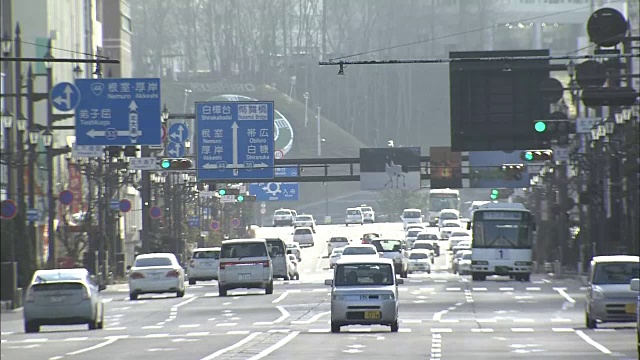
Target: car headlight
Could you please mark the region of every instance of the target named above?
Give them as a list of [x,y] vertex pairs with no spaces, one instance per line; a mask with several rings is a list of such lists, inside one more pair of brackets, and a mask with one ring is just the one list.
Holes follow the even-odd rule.
[[595,300],[601,300],[605,298],[604,292],[603,292],[598,288],[594,288],[592,291],[592,298]]

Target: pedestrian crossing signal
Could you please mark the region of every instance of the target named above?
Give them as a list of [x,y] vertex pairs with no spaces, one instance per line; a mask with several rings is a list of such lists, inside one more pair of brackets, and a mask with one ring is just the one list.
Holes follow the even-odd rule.
[[160,161],[160,166],[162,170],[187,170],[192,169],[193,165],[192,160],[183,158],[165,158]]

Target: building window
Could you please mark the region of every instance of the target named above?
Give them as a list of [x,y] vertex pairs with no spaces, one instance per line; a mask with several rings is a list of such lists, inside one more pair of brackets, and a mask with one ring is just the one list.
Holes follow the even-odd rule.
[[132,31],[132,22],[130,18],[126,16],[122,15],[121,18],[121,23],[122,29],[126,31],[131,33]]

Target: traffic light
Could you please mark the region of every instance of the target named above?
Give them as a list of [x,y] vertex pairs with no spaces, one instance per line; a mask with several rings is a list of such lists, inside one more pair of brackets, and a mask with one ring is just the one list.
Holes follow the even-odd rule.
[[495,200],[498,199],[500,193],[498,189],[492,189],[490,195],[491,200]]
[[192,160],[183,158],[163,158],[160,162],[160,168],[163,170],[187,170],[192,169],[193,165]]
[[253,202],[257,201],[257,197],[254,195],[244,195],[244,201],[247,202]]
[[536,161],[542,161],[553,160],[553,150],[527,150],[522,152],[521,152],[520,156],[521,160],[529,162]]
[[240,193],[239,189],[234,188],[231,188],[227,189],[220,189],[219,188],[218,193],[220,196],[229,195],[233,195],[235,196],[240,194]]
[[538,142],[548,142],[555,139],[560,145],[568,143],[568,135],[575,132],[575,124],[567,118],[566,114],[558,111],[551,114],[548,119],[535,120],[533,126],[539,140]]
[[505,180],[520,180],[522,177],[522,173],[525,168],[523,164],[504,164],[499,167],[499,171],[501,171]]

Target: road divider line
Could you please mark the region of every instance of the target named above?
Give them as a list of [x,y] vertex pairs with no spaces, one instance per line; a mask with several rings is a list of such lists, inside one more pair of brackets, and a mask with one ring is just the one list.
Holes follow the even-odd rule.
[[330,310],[326,312],[319,313],[307,320],[300,320],[292,321],[291,324],[309,324],[319,320],[321,317],[326,316],[331,314]]
[[273,304],[277,303],[281,301],[287,296],[289,292],[287,291],[284,292],[277,298],[272,301]]
[[273,321],[259,322],[254,322],[254,325],[271,325],[282,322],[283,321],[290,316],[290,314],[284,307],[280,306],[276,306],[276,308],[280,311],[282,315],[277,319]]
[[556,287],[552,288],[559,293],[562,296],[569,302],[571,303],[575,303],[576,301],[571,296],[566,293],[566,288],[554,288]]
[[590,345],[594,347],[601,352],[605,354],[611,354],[611,351],[607,348],[594,340],[587,335],[582,331],[578,330],[574,332],[586,342]]
[[210,360],[218,357],[226,353],[227,352],[235,349],[242,346],[252,340],[256,337],[262,333],[260,332],[255,332],[250,334],[238,342],[227,347],[219,350],[201,359],[202,360]]
[[113,337],[103,342],[90,347],[85,348],[77,350],[76,351],[67,353],[67,355],[71,355],[70,356],[79,354],[98,349],[111,344],[115,342],[120,339],[117,337]]
[[[199,297],[195,296],[178,304],[174,305],[171,307],[171,311],[177,311],[177,308],[178,308],[191,302],[197,299]],[[175,308],[176,310],[174,310]]]

